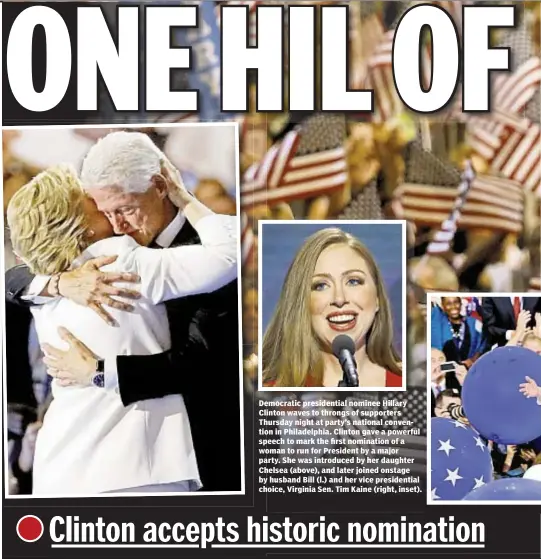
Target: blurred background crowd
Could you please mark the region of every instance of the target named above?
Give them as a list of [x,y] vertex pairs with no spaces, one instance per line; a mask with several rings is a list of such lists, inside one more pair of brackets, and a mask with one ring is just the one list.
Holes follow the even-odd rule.
[[[372,115],[256,113],[253,97],[250,112],[241,116],[219,114],[219,73],[215,74],[219,59],[219,4],[248,5],[253,26],[257,1],[200,2],[200,30],[174,36],[177,44],[192,44],[197,51],[195,71],[173,74],[174,87],[201,87],[202,110],[199,115],[176,114],[116,113],[106,93],[100,114],[88,122],[105,124],[144,123],[153,128],[146,129],[180,171],[189,189],[216,212],[236,214],[236,175],[226,163],[234,156],[235,145],[225,148],[219,127],[204,138],[199,128],[165,128],[164,122],[235,120],[240,126],[240,200],[243,252],[243,334],[245,383],[247,394],[252,394],[257,382],[258,253],[257,222],[261,219],[406,219],[408,223],[408,394],[413,408],[423,406],[426,381],[426,293],[433,291],[541,291],[541,121],[540,2],[517,2],[517,29],[496,31],[492,39],[495,45],[512,47],[512,72],[494,74],[492,113],[473,117],[461,114],[459,105],[452,105],[443,113],[422,118],[406,111],[393,86],[391,57],[393,30],[401,14],[415,2],[388,1],[349,2],[351,87],[367,86],[375,90],[375,111]],[[95,140],[108,130],[87,128],[77,130],[3,131],[4,211],[13,193],[46,166],[68,156],[77,164]],[[34,386],[20,396],[11,391],[12,409],[25,411],[14,415],[12,429],[19,447],[31,448],[35,436],[29,425],[39,424],[41,407],[46,403],[46,376],[39,364],[39,348],[31,336],[27,345]],[[454,212],[466,162],[470,162],[477,175],[460,201],[460,213]],[[460,30],[462,1],[432,2],[449,10]],[[285,161],[280,173],[269,173],[278,154]],[[4,260],[8,268],[16,263],[6,243]],[[115,2],[105,7],[109,18],[115,20]],[[424,429],[425,418],[418,413],[414,421]],[[21,451],[20,470],[28,469]],[[454,215],[452,229],[442,227]],[[212,142],[203,152],[202,142]],[[444,237],[444,245],[433,242]],[[214,80],[214,87],[203,87]]]

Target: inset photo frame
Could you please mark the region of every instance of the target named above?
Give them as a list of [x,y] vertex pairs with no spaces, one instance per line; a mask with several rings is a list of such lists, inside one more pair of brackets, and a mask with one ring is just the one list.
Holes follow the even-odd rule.
[[541,504],[541,464],[537,458],[541,449],[541,297],[535,293],[427,293],[428,367],[427,388],[427,505],[444,504]]
[[259,225],[259,391],[402,391],[406,389],[405,355],[406,345],[406,221],[288,221],[260,220]]

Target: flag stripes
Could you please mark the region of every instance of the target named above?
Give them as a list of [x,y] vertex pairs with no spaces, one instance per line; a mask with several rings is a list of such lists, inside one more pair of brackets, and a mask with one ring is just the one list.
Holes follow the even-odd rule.
[[531,122],[520,115],[537,92],[541,83],[541,60],[537,57],[531,57],[513,73],[500,75],[495,81],[494,87],[495,95],[495,112],[484,118],[475,117],[468,121],[468,134],[470,146],[489,163],[491,169],[509,179],[520,182],[527,191],[535,192],[541,197],[541,141],[539,125]]
[[436,232],[432,241],[427,248],[427,254],[441,254],[449,251],[457,230],[457,227],[465,201],[473,183],[475,176],[470,163],[468,163],[467,169],[463,172],[462,180],[457,190],[457,194],[449,218],[442,223],[440,230]]
[[[462,214],[458,222],[458,227],[463,229],[474,228],[486,228],[494,230],[517,233],[521,232],[523,222],[524,200],[524,194],[520,185],[513,181],[479,174],[473,182],[462,210]],[[452,211],[457,197],[458,188],[444,188],[436,186],[406,183],[397,188],[396,195],[403,208],[404,218],[415,222],[419,225],[438,226],[448,218]]]
[[341,146],[336,148],[303,155],[296,155],[301,139],[299,131],[292,131],[287,134],[279,145],[274,145],[267,153],[259,163],[252,166],[246,171],[241,188],[241,207],[248,207],[260,204],[273,204],[314,197],[342,189],[347,184],[347,165],[344,148]]
[[506,134],[502,140],[500,148],[491,162],[491,167],[507,178],[520,182],[527,191],[534,192],[541,197],[541,127],[533,122],[525,132],[507,130]]

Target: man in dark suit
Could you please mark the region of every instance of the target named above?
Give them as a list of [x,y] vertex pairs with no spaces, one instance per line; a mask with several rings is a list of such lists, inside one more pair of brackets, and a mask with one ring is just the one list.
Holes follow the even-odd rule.
[[541,313],[541,298],[537,297],[517,297],[487,297],[482,299],[481,313],[483,321],[483,327],[490,345],[496,344],[500,347],[506,345],[513,335],[517,325],[517,319],[521,311],[527,311],[531,314],[526,327],[531,328],[535,326],[535,317],[536,313]]
[[[185,400],[204,491],[237,491],[241,489],[240,401],[239,372],[240,367],[237,281],[234,281],[214,293],[187,297],[166,303],[170,325],[172,349],[161,354],[146,356],[118,356],[115,363],[104,362],[71,335],[67,336],[69,350],[56,354],[55,369],[50,372],[66,384],[74,383],[75,373],[88,375],[97,386],[108,388],[116,386],[124,405],[181,392]],[[117,234],[128,234],[143,245],[159,248],[201,243],[198,235],[172,201],[177,188],[183,188],[179,174],[145,134],[130,132],[114,132],[98,142],[89,152],[83,164],[81,177],[87,191],[94,199],[98,208],[108,217]],[[7,298],[22,305],[36,301],[35,296],[62,295],[93,309],[107,321],[112,320],[103,306],[109,305],[122,310],[131,309],[127,303],[116,300],[115,296],[136,296],[133,291],[116,287],[113,282],[121,280],[119,275],[99,271],[99,266],[105,263],[103,258],[88,262],[79,269],[65,272],[53,278],[34,278],[25,267],[14,268],[6,274]],[[123,282],[135,279],[124,275]]]

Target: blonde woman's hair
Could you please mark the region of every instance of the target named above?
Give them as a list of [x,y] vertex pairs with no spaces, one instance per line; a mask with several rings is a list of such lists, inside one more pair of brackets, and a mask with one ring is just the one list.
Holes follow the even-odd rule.
[[395,373],[401,374],[400,358],[393,347],[393,326],[390,305],[381,274],[371,253],[357,238],[337,228],[328,228],[319,231],[308,238],[297,253],[287,273],[278,304],[264,336],[262,349],[263,383],[274,382],[275,386],[290,387],[299,387],[304,386],[309,375],[313,378],[317,386],[322,385],[324,369],[321,347],[312,327],[310,309],[311,279],[318,259],[323,250],[334,245],[346,245],[356,251],[366,262],[371,276],[376,286],[379,303],[379,310],[367,335],[367,356],[373,362]]
[[31,272],[35,274],[51,275],[68,269],[73,261],[85,249],[85,234],[87,229],[83,204],[85,196],[75,170],[68,166],[56,166],[40,173],[13,196],[7,208],[7,219],[14,251],[28,266]]

